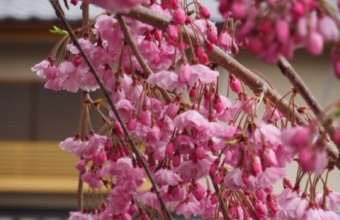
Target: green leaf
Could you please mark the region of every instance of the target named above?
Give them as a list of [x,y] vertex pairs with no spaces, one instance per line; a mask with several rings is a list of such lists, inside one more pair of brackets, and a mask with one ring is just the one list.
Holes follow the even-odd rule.
[[52,27],[55,28],[49,31],[54,34],[67,35],[68,33],[68,32],[59,28],[55,26]]
[[238,140],[236,139],[232,139],[234,140],[226,141],[225,144],[230,146],[234,145],[238,143]]
[[336,110],[333,114],[334,119],[335,118],[339,118],[340,116],[340,110]]

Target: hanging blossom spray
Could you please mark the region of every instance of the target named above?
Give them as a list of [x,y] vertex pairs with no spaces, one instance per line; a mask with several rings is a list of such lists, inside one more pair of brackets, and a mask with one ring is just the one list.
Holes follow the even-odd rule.
[[[211,11],[199,1],[155,0],[86,0],[82,2],[70,1],[74,5],[91,3],[107,10],[78,32],[77,39],[67,30],[74,43],[68,44],[61,42],[53,51],[49,57],[32,68],[38,75],[46,80],[45,88],[58,91],[83,92],[84,96],[79,131],[59,143],[62,149],[79,157],[79,162],[75,165],[93,195],[98,196],[94,201],[86,201],[91,207],[79,206],[80,210],[71,212],[69,219],[131,219],[137,216],[141,219],[172,219],[170,212],[186,217],[199,216],[203,219],[340,219],[340,194],[327,187],[328,174],[339,165],[336,153],[328,150],[329,139],[336,145],[340,145],[340,130],[336,124],[340,109],[339,103],[330,105],[323,113],[313,117],[305,108],[295,105],[294,98],[299,92],[299,88],[295,88],[285,96],[291,98],[286,106],[272,88],[255,74],[234,61],[229,55],[237,56],[240,47],[247,49],[264,61],[274,64],[280,62],[280,57],[293,58],[295,48],[304,47],[313,55],[322,54],[325,41],[334,44],[331,57],[336,75],[339,76],[339,23],[327,9],[325,3],[313,0],[277,1],[219,0],[219,10],[225,22],[219,31],[214,22],[210,21]],[[103,121],[102,129],[95,131],[91,125],[90,108],[94,108]],[[286,178],[286,166],[295,162],[299,166],[295,183]],[[219,65],[229,71],[229,82],[220,82]],[[92,101],[90,94],[102,88],[107,97]],[[222,85],[228,87],[238,98],[232,99],[229,94],[221,94],[218,88]],[[283,189],[277,193],[273,191],[273,184],[283,182]],[[258,110],[260,105],[264,105],[265,111],[262,116]],[[317,192],[315,187],[322,184],[323,192]],[[148,179],[152,182],[151,188],[144,186]],[[254,93],[247,92],[245,85],[249,86]],[[307,179],[307,184],[302,184],[302,178]],[[55,6],[58,16],[64,18]],[[222,63],[223,58],[231,61]],[[56,1],[51,1],[53,6],[57,5]]]

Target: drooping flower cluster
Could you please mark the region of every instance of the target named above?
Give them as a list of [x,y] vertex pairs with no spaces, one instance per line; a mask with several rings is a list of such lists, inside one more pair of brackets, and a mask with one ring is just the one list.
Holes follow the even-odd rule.
[[[195,12],[177,0],[161,1],[98,1],[89,1],[112,12],[127,12],[140,3],[154,13],[159,13],[173,18],[166,29],[162,30],[130,18],[124,18],[134,43],[130,45],[126,41],[121,25],[114,15],[99,15],[87,34],[78,39],[81,46],[91,59],[132,139],[136,143],[154,178],[164,202],[170,211],[188,218],[193,215],[208,219],[242,219],[246,218],[263,219],[306,219],[313,215],[321,215],[320,219],[338,219],[338,194],[328,189],[322,195],[315,192],[308,194],[299,190],[300,177],[293,188],[285,179],[285,188],[279,196],[273,192],[273,185],[286,177],[285,168],[296,157],[301,168],[299,176],[314,172],[318,175],[329,169],[323,131],[319,129],[316,122],[306,126],[288,126],[287,119],[265,95],[258,92],[251,96],[245,92],[241,83],[234,74],[230,74],[228,87],[239,96],[235,101],[218,92],[219,73],[216,65],[210,62],[207,54],[216,44],[227,53],[237,54],[239,45],[244,46],[249,43],[250,50],[273,62],[280,53],[291,55],[294,45],[303,40],[291,38],[296,35],[286,21],[305,19],[311,11],[301,13],[297,3],[304,9],[312,9],[299,2],[276,6],[272,1],[266,1],[273,9],[263,18],[262,7],[257,8],[248,1],[220,1],[220,9],[226,20],[232,17],[242,22],[236,31],[231,22],[219,34],[214,23],[209,20],[210,10],[195,1]],[[117,117],[103,100],[91,100],[88,96],[84,102],[81,127],[75,136],[67,138],[60,143],[60,147],[80,158],[76,167],[82,174],[82,179],[95,192],[104,188],[109,196],[89,212],[85,210],[71,213],[70,219],[131,219],[138,215],[142,220],[163,212],[154,187],[145,187],[147,176],[140,158],[133,152],[131,144]],[[99,87],[80,51],[73,45],[66,45],[66,56],[61,61],[52,56],[31,68],[47,80],[45,88],[75,92],[82,90],[88,95]],[[322,17],[302,36],[307,39],[316,34],[322,36],[321,45],[323,40],[335,40],[335,36],[322,29]],[[104,122],[103,128],[97,133],[92,130],[89,114],[90,105],[97,109]],[[204,42],[193,45],[191,41],[183,42],[187,32],[182,30],[185,25],[199,38],[203,38]],[[140,64],[131,47],[137,47],[145,62]],[[262,120],[258,118],[258,108],[262,101],[266,104]],[[295,8],[295,14],[277,12]],[[320,53],[313,47],[319,46],[312,41],[311,52]],[[152,74],[145,71],[145,65],[151,68]],[[191,58],[187,55],[186,50],[192,50]],[[273,53],[261,51],[265,47]],[[260,21],[251,23],[249,19]],[[327,17],[325,22],[332,22]]]
[[237,28],[235,36],[237,41],[244,41],[246,38],[249,43],[249,50],[257,55],[262,59],[271,63],[276,63],[281,54],[290,59],[293,58],[295,48],[303,46],[313,55],[317,55],[322,54],[325,42],[338,42],[340,34],[336,23],[325,11],[321,6],[322,2],[313,0],[283,1],[277,1],[267,0],[260,3],[254,3],[248,0],[220,0],[219,8],[222,15],[226,20],[233,19],[241,21]]

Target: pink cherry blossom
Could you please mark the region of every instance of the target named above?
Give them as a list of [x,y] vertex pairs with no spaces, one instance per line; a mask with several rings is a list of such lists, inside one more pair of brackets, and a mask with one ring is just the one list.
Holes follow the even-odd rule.
[[206,19],[209,19],[211,15],[211,13],[208,7],[201,5],[199,6],[200,14],[201,16]]
[[124,0],[108,1],[110,2],[103,0],[82,0],[85,2],[93,4],[103,8],[109,11],[114,12],[122,12],[126,13],[130,11],[132,8],[138,4],[145,2],[145,0]]
[[184,179],[199,179],[205,176],[209,173],[210,166],[213,164],[214,160],[216,157],[214,156],[208,155],[202,159],[197,161],[198,162],[194,162],[190,160],[181,162],[180,165],[174,170]]
[[194,64],[196,65],[192,65],[191,68],[193,72],[192,72],[197,78],[194,82],[198,79],[204,83],[211,83],[216,84],[217,80],[217,78],[219,75],[218,71],[212,70],[206,66],[201,64]]
[[276,31],[279,42],[284,43],[289,39],[290,35],[290,27],[288,21],[285,19],[281,19],[277,21],[275,25],[276,25]]
[[182,25],[184,24],[186,19],[186,15],[184,10],[182,8],[178,7],[175,11],[173,15],[173,19],[174,23],[178,25]]
[[282,143],[294,154],[298,152],[303,148],[307,146],[308,142],[311,137],[311,131],[309,127],[305,127],[297,126],[291,128],[283,129],[281,135]]
[[339,38],[340,33],[334,20],[328,16],[322,16],[318,21],[318,31],[322,36],[325,42],[326,41],[337,41]]
[[178,79],[178,75],[173,72],[169,71],[160,71],[160,72],[153,74],[149,76],[147,82],[151,85],[157,85],[162,88],[166,89],[170,91],[174,91],[177,86]]
[[225,31],[223,31],[219,36],[219,38],[217,44],[220,47],[228,53],[231,53],[232,43],[232,37]]
[[131,118],[133,110],[135,109],[131,102],[129,100],[125,99],[119,99],[115,104],[116,107],[118,111],[124,120],[129,120],[127,119]]
[[174,210],[177,213],[175,214],[183,215],[187,219],[192,215],[196,216],[202,212],[199,201],[191,194],[189,194],[189,195],[185,200],[181,202],[176,206]]
[[159,209],[161,208],[161,206],[156,194],[154,192],[148,191],[141,191],[143,192],[138,192],[138,193],[135,197],[137,200],[148,206],[152,208]]
[[177,116],[174,120],[174,124],[179,130],[183,130],[185,128],[189,129],[194,128],[200,128],[200,127],[208,125],[208,121],[199,113],[197,111],[191,110],[189,110]]
[[162,185],[169,185],[174,186],[178,184],[181,180],[180,176],[172,171],[167,169],[159,169],[155,174],[155,179],[157,183],[157,184]]
[[307,41],[307,48],[309,52],[313,55],[320,55],[322,53],[323,49],[323,40],[322,35],[315,31],[312,31],[309,35]]

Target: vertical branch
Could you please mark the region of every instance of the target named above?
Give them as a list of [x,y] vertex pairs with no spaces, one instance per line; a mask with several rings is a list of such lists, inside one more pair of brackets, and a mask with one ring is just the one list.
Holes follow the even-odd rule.
[[[87,102],[88,100],[88,92],[84,91],[82,94],[81,101],[81,109],[80,128],[80,137],[82,141],[84,141],[87,135],[87,123],[89,119]],[[86,171],[79,171],[78,183],[77,194],[77,206],[79,211],[82,211],[83,209],[83,184],[84,186],[83,182],[82,177],[85,172]],[[84,158],[80,157],[81,160]]]
[[82,14],[82,34],[84,34],[88,31],[89,19],[89,4],[84,2],[83,1],[81,6]]
[[[86,124],[87,117],[85,113],[86,109],[85,105],[88,97],[88,92],[83,91],[81,99],[82,106],[81,125],[80,135],[81,139],[84,139],[86,135],[86,128],[85,124]],[[82,177],[85,171],[79,171],[78,183],[77,196],[77,202],[78,210],[81,211],[83,210],[83,182]],[[88,3],[82,3],[81,7],[82,11],[82,31],[81,35],[82,35],[87,32],[87,28],[89,21],[89,7]],[[79,158],[82,159],[84,158]]]
[[162,210],[165,215],[166,219],[172,220],[173,219],[170,212],[167,208],[164,201],[161,196],[159,187],[156,183],[154,178],[144,158],[139,151],[127,128],[113,102],[110,96],[109,92],[106,88],[95,67],[90,59],[86,53],[82,48],[79,43],[69,23],[64,16],[57,5],[55,0],[50,0],[52,5],[55,10],[57,17],[61,19],[67,30],[74,44],[80,52],[100,87],[112,110],[118,121],[121,125],[125,135],[130,145],[132,150],[138,159],[141,163],[150,181],[161,204]]

